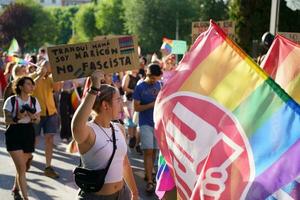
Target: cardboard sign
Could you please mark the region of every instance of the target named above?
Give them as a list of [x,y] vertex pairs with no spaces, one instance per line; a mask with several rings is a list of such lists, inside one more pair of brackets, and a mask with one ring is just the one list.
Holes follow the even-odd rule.
[[278,32],[278,34],[282,35],[292,41],[298,44],[300,44],[300,33],[290,32]]
[[117,37],[85,43],[76,44],[68,45],[61,45],[47,48],[48,55],[52,70],[53,78],[54,81],[58,81],[74,79],[90,76],[92,72],[98,69],[102,70],[106,73],[110,73],[124,71],[139,68],[138,50],[137,39],[135,36],[125,36],[121,37]]
[[[207,30],[210,24],[210,22],[208,21],[202,21],[198,22],[192,22],[192,43],[194,43],[194,42],[201,33]],[[224,32],[232,39],[236,38],[235,37],[235,24],[234,22],[229,20],[224,20],[226,21],[217,21],[218,26],[221,27]]]

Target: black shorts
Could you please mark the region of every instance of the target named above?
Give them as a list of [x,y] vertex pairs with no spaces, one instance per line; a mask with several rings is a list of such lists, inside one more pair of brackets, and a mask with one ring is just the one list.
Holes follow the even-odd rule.
[[5,138],[7,151],[10,151],[23,150],[24,153],[30,153],[34,152],[35,138],[35,131],[32,123],[27,123],[29,124],[16,124],[10,125],[7,129],[5,133]]

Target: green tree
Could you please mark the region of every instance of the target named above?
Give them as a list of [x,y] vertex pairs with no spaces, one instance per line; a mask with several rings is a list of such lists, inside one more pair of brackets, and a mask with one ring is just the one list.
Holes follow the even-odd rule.
[[286,5],[285,1],[281,1],[280,5],[279,20],[279,24],[278,31],[281,32],[300,32],[300,10],[293,10],[287,7],[287,3]]
[[35,4],[35,5],[31,7],[32,11],[34,14],[34,24],[26,30],[26,34],[24,36],[26,43],[25,50],[32,51],[33,49],[37,49],[41,46],[47,43],[53,44],[54,42],[54,37],[57,31],[54,21],[54,20],[50,13],[44,10],[39,4]]
[[123,34],[124,32],[124,21],[122,17],[123,13],[122,0],[103,0],[98,4],[98,8],[95,14],[96,18],[96,26],[98,30],[101,30],[102,35],[113,34]]
[[228,18],[228,7],[226,2],[222,0],[196,0],[192,2],[196,8],[196,18],[197,16],[200,21],[207,21],[211,19],[215,21],[223,20],[227,20]]
[[68,42],[72,36],[74,30],[74,26],[73,21],[74,21],[74,17],[79,8],[78,6],[70,6],[66,7],[54,7],[46,9],[51,13],[53,17],[55,26],[56,26],[56,30],[57,30],[53,41],[55,45],[56,44],[64,44],[68,43]]
[[125,27],[129,33],[137,35],[140,43],[142,47],[142,51],[147,52],[153,52],[158,51],[162,43],[162,38],[167,37],[175,40],[176,34],[176,24],[178,24],[179,39],[186,40],[190,41],[191,27],[191,23],[193,18],[195,6],[194,8],[191,0],[123,0],[124,11]]
[[236,26],[237,42],[247,53],[252,54],[253,45],[253,41],[260,41],[263,33],[269,30],[270,13],[271,5],[271,0],[254,0],[250,1],[242,0],[233,0],[230,2],[229,13],[231,18],[236,22]]
[[82,6],[81,6],[79,10],[76,14],[75,19],[75,33],[78,37],[80,41],[88,41],[92,39],[94,37],[101,34],[101,30],[100,32],[96,27],[95,11],[95,7],[94,4],[86,4]]
[[11,4],[1,13],[0,20],[1,27],[0,34],[0,40],[1,46],[8,47],[12,38],[16,38],[18,42],[21,49],[24,49],[25,43],[26,42],[24,37],[23,37],[26,32],[27,28],[33,25],[34,16],[29,7],[26,6],[22,4]]

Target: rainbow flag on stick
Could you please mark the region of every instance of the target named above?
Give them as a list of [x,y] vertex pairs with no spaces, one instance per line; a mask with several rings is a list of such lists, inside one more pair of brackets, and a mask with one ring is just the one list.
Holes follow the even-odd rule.
[[[300,86],[300,45],[297,44],[280,35],[277,35],[274,40],[264,60],[261,65],[261,66],[280,86],[284,88],[286,92],[290,95],[300,104],[300,96],[299,92]],[[283,199],[281,200],[290,199],[300,199],[300,176],[294,180],[283,187],[277,191],[268,198],[269,200],[278,199]]]
[[169,168],[174,176],[176,187],[181,199],[219,199],[234,200],[239,199],[260,200],[266,198],[300,175],[300,162],[299,152],[300,148],[300,106],[278,85],[248,56],[235,44],[224,33],[215,23],[211,22],[209,29],[198,37],[191,49],[185,56],[177,68],[175,74],[166,83],[157,97],[154,113],[156,136],[159,146]]

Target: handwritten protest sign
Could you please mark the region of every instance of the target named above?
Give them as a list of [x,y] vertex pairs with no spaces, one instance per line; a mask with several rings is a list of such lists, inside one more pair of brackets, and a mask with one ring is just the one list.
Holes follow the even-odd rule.
[[79,78],[88,76],[97,69],[102,70],[106,73],[109,73],[123,71],[134,69],[139,67],[138,53],[138,49],[137,40],[135,36],[125,36],[121,37],[118,37],[84,43],[68,45],[61,45],[47,48],[48,55],[52,70],[53,78],[54,81],[59,81]]
[[300,44],[300,33],[292,32],[278,32],[278,34],[282,35],[287,38],[295,42],[296,43]]
[[[192,22],[192,43],[194,42],[201,33],[207,30],[210,24],[210,22],[208,21],[200,21],[198,22]],[[234,22],[229,20],[224,20],[226,21],[218,21],[216,22],[219,27],[221,27],[224,32],[232,39],[236,38],[235,37],[235,24]]]

